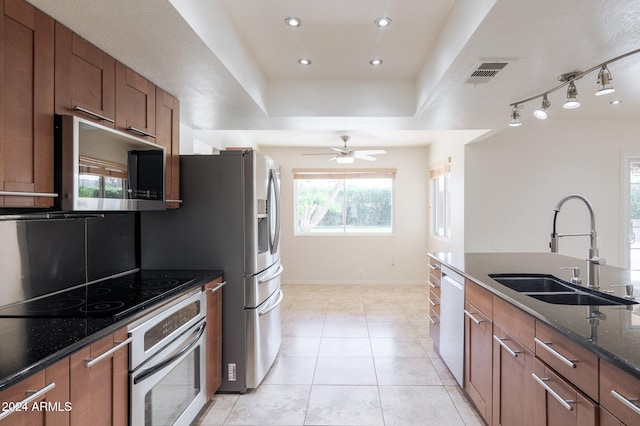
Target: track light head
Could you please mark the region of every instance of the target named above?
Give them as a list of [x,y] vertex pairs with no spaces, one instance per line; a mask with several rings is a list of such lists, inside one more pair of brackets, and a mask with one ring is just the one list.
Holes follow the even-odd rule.
[[509,122],[509,126],[512,127],[516,127],[522,125],[522,123],[520,119],[520,113],[519,109],[523,107],[519,105],[514,105],[512,112],[510,116],[511,117],[511,121]]
[[608,94],[615,92],[615,90],[611,83],[612,78],[610,73],[606,65],[603,65],[599,72],[597,82],[597,89],[596,96],[600,96]]
[[563,109],[575,109],[580,107],[580,103],[577,99],[578,92],[576,87],[573,81],[570,81],[567,91],[567,97],[565,102],[563,105]]
[[535,110],[533,114],[537,118],[542,120],[547,119],[548,115],[548,110],[551,105],[548,99],[546,94],[544,94],[543,97],[541,107]]

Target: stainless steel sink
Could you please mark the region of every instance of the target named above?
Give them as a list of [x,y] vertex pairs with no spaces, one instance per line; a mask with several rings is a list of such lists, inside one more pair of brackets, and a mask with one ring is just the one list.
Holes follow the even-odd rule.
[[560,280],[552,275],[536,274],[490,274],[489,276],[499,283],[516,291],[525,293],[536,292],[572,292],[576,291],[576,288],[570,286]]
[[584,288],[580,286],[566,282],[552,275],[544,274],[490,274],[489,276],[499,283],[515,291],[548,303],[566,305],[628,305],[637,304],[638,302]]

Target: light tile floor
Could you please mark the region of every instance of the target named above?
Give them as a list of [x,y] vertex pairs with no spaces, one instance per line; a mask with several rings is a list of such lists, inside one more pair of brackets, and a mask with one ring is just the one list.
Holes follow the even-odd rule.
[[429,331],[427,286],[345,285],[284,285],[282,345],[276,361],[261,385],[245,394],[216,394],[198,423],[202,425],[418,425],[479,425],[483,424],[442,362],[433,351]]

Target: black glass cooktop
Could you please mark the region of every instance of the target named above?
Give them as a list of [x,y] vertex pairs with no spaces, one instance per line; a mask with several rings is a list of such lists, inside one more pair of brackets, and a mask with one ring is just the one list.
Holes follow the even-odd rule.
[[135,273],[90,284],[64,292],[58,293],[0,309],[0,317],[65,317],[69,318],[86,317],[117,317],[150,304],[169,293],[178,291],[194,279],[188,276],[172,276],[160,271],[140,271]]

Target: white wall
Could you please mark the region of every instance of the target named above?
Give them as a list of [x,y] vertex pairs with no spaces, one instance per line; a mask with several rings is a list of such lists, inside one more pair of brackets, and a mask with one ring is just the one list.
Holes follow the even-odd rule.
[[292,168],[317,168],[336,167],[336,163],[328,163],[324,157],[312,156],[302,156],[302,152],[318,152],[318,148],[310,149],[261,147],[260,151],[274,158],[281,166],[282,232],[282,256],[284,268],[283,283],[323,283],[327,284],[358,283],[411,284],[424,283],[427,278],[427,252],[428,218],[427,213],[429,148],[424,147],[387,149],[387,153],[374,163],[361,162],[347,167],[397,167],[395,187],[395,230],[392,236],[295,236],[293,228],[294,218]]
[[451,215],[451,239],[445,239],[438,237],[434,237],[432,228],[429,231],[429,252],[463,252],[465,249],[464,243],[465,237],[465,218],[464,214],[465,198],[465,152],[464,143],[460,142],[450,143],[434,143],[429,146],[430,166],[442,163],[449,158],[451,159],[450,203]]
[[[530,119],[519,128],[510,128],[483,141],[467,145],[465,151],[465,250],[471,252],[501,251],[506,252],[547,252],[554,209],[559,200],[572,193],[582,194],[590,200],[594,208],[600,253],[611,265],[624,266],[624,240],[622,180],[623,154],[633,152],[640,153],[639,139],[640,123],[628,120],[560,121],[541,121]],[[589,218],[587,208],[576,200],[570,200],[562,208],[558,218],[558,233],[585,232],[589,230]],[[560,253],[586,259],[589,242],[587,236],[560,239]]]

